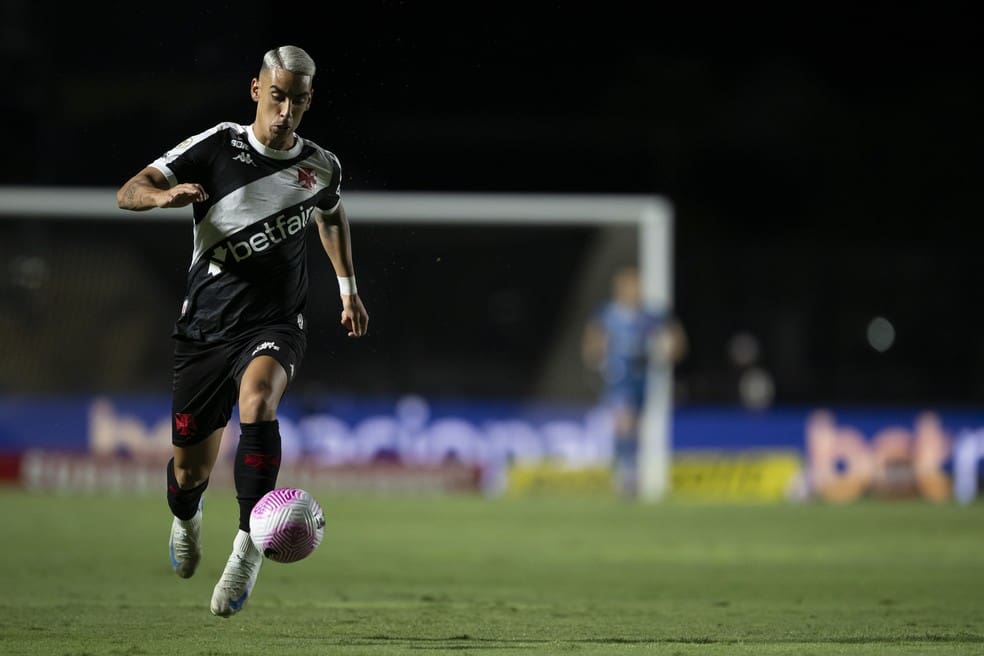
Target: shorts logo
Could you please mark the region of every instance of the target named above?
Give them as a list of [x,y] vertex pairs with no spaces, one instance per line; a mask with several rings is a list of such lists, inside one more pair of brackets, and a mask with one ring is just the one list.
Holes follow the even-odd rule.
[[198,432],[194,415],[190,413],[176,413],[174,417],[174,426],[177,433],[184,437],[194,435]]
[[302,313],[297,314],[297,322],[298,326],[302,331],[304,328],[304,317]]
[[243,464],[257,470],[264,470],[279,466],[280,462],[280,455],[257,453],[246,453],[244,456]]
[[265,350],[270,350],[270,349],[278,351],[281,349],[275,342],[271,341],[266,341],[257,346],[251,354],[255,356],[259,352]]

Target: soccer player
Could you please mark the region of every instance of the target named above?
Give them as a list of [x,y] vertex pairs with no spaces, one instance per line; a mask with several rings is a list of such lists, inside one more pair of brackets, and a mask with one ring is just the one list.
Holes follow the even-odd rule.
[[667,314],[655,313],[646,308],[643,301],[638,270],[634,267],[623,267],[613,278],[611,298],[591,317],[584,331],[582,342],[582,354],[588,367],[600,374],[603,386],[602,401],[613,413],[615,444],[614,474],[621,493],[632,497],[637,491],[638,430],[647,395],[649,365],[653,361],[671,366],[682,359],[687,349],[687,338],[679,321]]
[[194,250],[184,298],[173,332],[172,436],[173,458],[167,463],[167,501],[174,516],[170,538],[171,563],[180,578],[192,577],[201,558],[202,497],[217,458],[222,433],[238,400],[241,433],[235,457],[234,478],[239,508],[239,526],[228,561],[211,597],[211,612],[224,618],[239,612],[247,602],[262,563],[262,556],[249,539],[249,516],[258,499],[275,488],[282,454],[276,408],[305,355],[307,339],[304,313],[307,299],[306,228],[313,219],[340,285],[341,321],[349,337],[358,338],[366,332],[369,317],[357,293],[348,222],[340,197],[341,168],[336,156],[295,133],[312,102],[315,62],[302,48],[284,45],[265,53],[258,76],[251,81],[250,94],[256,105],[255,120],[249,125],[225,122],[189,138],[161,156],[125,183],[117,193],[118,206],[136,211],[194,205]]

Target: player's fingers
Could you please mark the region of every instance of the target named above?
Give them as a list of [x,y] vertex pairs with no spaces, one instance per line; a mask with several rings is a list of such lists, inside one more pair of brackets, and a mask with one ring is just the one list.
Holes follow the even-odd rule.
[[197,202],[202,202],[209,197],[202,186],[198,184],[193,184],[189,183],[181,186],[181,193],[190,200]]
[[361,337],[364,333],[364,324],[362,320],[362,317],[357,311],[351,315],[351,321],[349,325],[350,330],[349,335],[351,337]]
[[202,202],[208,198],[208,194],[200,184],[192,183],[185,183],[175,187],[176,196],[185,199],[196,202]]

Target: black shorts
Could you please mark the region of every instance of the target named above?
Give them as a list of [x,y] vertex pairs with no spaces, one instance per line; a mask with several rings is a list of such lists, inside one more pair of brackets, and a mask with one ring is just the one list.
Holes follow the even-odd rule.
[[276,359],[288,374],[288,387],[302,361],[306,350],[306,334],[295,326],[269,326],[232,341],[213,344],[206,344],[179,339],[175,341],[172,392],[172,443],[177,446],[188,447],[203,441],[213,432],[227,424],[237,400],[241,378],[253,358],[267,355]]

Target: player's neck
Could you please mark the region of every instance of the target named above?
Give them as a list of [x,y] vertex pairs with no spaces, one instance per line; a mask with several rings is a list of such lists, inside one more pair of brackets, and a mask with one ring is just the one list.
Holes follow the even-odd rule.
[[296,143],[296,135],[291,134],[281,139],[277,139],[267,131],[262,130],[254,122],[250,127],[252,133],[259,143],[267,147],[276,150],[287,151],[294,147]]

